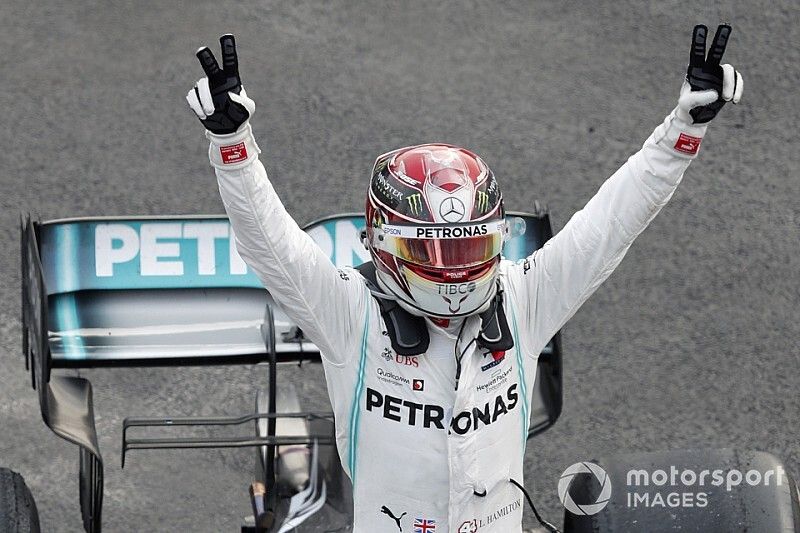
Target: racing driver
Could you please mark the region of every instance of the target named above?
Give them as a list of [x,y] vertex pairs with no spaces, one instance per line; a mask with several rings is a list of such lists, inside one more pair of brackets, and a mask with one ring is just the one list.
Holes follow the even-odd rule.
[[[360,268],[338,270],[284,209],[263,167],[249,120],[256,107],[241,85],[234,36],[221,36],[221,65],[207,47],[196,53],[206,74],[187,95],[188,104],[208,131],[210,161],[215,169],[221,196],[235,233],[238,251],[286,312],[321,350],[330,398],[335,414],[337,444],[343,467],[353,482],[355,533],[424,531],[428,533],[521,532],[523,508],[519,503],[530,406],[538,356],[544,346],[619,264],[629,247],[671,197],[691,161],[696,157],[707,126],[727,101],[739,102],[743,87],[741,75],[721,60],[732,28],[720,24],[706,54],[707,27],[695,26],[687,74],[676,106],[636,152],[600,188],[596,195],[542,248],[516,264],[500,257],[508,233],[499,183],[482,158],[464,148],[438,143],[399,148],[378,156],[367,187],[364,242],[373,260]],[[413,365],[396,365],[396,357],[412,358]]]

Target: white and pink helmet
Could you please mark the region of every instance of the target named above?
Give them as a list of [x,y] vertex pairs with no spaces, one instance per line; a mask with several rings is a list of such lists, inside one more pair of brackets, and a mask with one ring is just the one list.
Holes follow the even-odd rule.
[[370,183],[366,205],[366,243],[376,267],[377,278],[383,289],[397,297],[400,304],[410,312],[437,318],[451,318],[473,315],[485,309],[496,293],[498,268],[502,246],[507,234],[507,229],[501,192],[492,172],[478,156],[466,149],[444,144],[425,144],[396,150],[380,156],[375,163]]

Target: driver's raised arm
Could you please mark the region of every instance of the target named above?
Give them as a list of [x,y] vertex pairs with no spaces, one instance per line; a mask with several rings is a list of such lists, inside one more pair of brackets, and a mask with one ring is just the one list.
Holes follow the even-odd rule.
[[210,160],[215,169],[223,202],[232,225],[239,254],[258,276],[284,310],[320,349],[324,357],[332,364],[347,363],[347,342],[363,319],[364,309],[369,299],[366,287],[355,272],[338,271],[327,256],[295,222],[286,211],[272,186],[258,157],[260,151],[253,137],[249,120],[256,107],[241,86],[234,39],[231,34],[220,37],[223,63],[221,68],[208,47],[196,52],[206,74],[187,95],[187,101],[208,131]]
[[605,182],[584,208],[576,213],[559,233],[525,261],[515,266],[510,275],[526,286],[529,297],[528,324],[541,346],[555,334],[618,265],[634,240],[646,227],[671,197],[690,163],[696,156],[708,123],[727,101],[739,102],[742,91],[742,77],[729,65],[719,65],[730,31],[730,26],[720,25],[707,59],[705,55],[706,27],[698,26],[694,29],[689,68],[677,107],[655,130],[639,151]]

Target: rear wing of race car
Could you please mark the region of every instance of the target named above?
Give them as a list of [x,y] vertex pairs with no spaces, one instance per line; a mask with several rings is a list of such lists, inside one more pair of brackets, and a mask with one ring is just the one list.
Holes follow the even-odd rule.
[[[237,253],[229,221],[223,216],[173,217],[96,217],[39,222],[27,217],[21,223],[23,349],[34,387],[38,390],[43,420],[56,434],[80,446],[80,501],[85,530],[99,533],[103,482],[103,465],[97,441],[91,383],[86,378],[52,373],[52,369],[172,365],[201,365],[270,363],[270,398],[267,417],[270,428],[265,438],[232,443],[243,445],[266,445],[272,458],[279,437],[275,437],[275,367],[276,363],[319,359],[319,351],[285,315]],[[370,259],[360,240],[365,221],[360,214],[344,214],[315,221],[304,228],[337,266],[356,266]],[[540,355],[533,402],[529,438],[553,426],[561,411],[561,343],[557,334]],[[504,257],[519,261],[541,246],[553,235],[549,217],[543,208],[533,213],[509,213],[516,230],[504,248]],[[179,440],[161,442],[165,447],[195,447]]]
[[272,327],[265,322],[266,308],[276,309],[277,347],[280,362],[298,358],[318,358],[318,349],[309,343],[292,342],[289,322],[236,252],[229,223],[225,217],[161,217],[157,218],[105,218],[73,219],[31,224],[31,232],[36,236],[47,298],[49,335],[48,342],[53,367],[74,367],[251,363],[267,360],[265,343]]

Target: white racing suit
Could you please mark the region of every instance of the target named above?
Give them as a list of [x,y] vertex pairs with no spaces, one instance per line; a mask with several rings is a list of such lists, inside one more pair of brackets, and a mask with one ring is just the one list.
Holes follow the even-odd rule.
[[[425,355],[410,357],[394,355],[377,303],[357,270],[338,270],[286,212],[267,177],[249,124],[230,136],[211,136],[210,158],[218,178],[221,195],[235,232],[238,251],[286,312],[321,350],[329,395],[335,414],[336,438],[342,465],[353,481],[356,533],[396,532],[457,533],[521,532],[524,498],[509,479],[523,483],[523,462],[537,357],[549,340],[613,271],[635,239],[670,198],[698,148],[706,126],[687,126],[673,112],[626,162],[544,247],[521,262],[501,262],[500,279],[514,347],[498,360],[476,347],[480,317],[469,317],[458,339],[459,321],[444,329],[427,320],[431,343]],[[463,352],[460,379],[456,388],[456,355]]]

